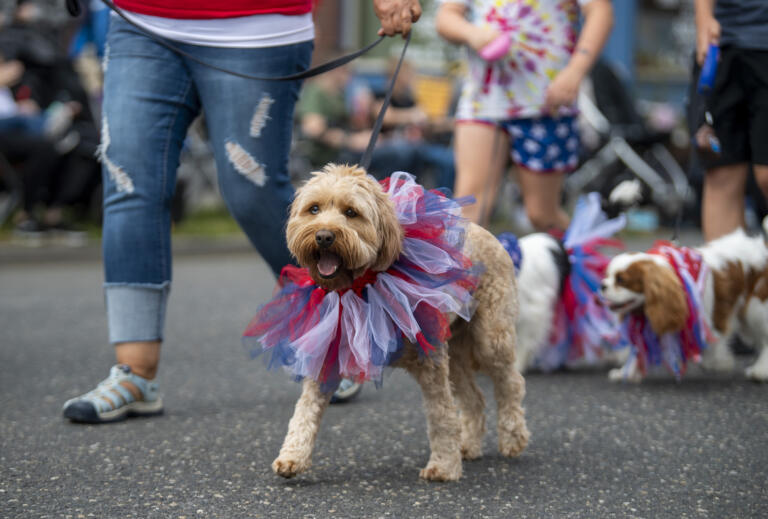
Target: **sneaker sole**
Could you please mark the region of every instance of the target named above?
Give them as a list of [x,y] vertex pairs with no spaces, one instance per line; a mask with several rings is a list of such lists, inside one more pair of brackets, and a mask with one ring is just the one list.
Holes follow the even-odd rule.
[[73,407],[69,407],[64,410],[64,416],[72,421],[80,423],[108,423],[121,421],[133,417],[147,417],[160,415],[164,413],[163,405],[161,398],[153,402],[138,401],[130,403],[110,411],[99,413],[92,409],[92,412],[83,412],[79,409]]
[[347,402],[357,397],[362,390],[363,386],[362,383],[358,385],[354,386],[345,391],[340,392],[338,391],[334,393],[330,401],[330,403],[334,404]]

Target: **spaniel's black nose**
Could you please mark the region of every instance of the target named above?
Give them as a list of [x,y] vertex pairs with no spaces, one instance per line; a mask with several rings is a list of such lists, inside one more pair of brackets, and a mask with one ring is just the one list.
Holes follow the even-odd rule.
[[317,245],[321,248],[327,248],[331,246],[335,241],[335,237],[334,233],[328,230],[321,230],[316,232],[315,237]]

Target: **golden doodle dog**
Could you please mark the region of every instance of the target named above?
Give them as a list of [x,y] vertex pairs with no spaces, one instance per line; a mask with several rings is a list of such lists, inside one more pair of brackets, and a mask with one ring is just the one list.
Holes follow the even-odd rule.
[[[425,407],[431,453],[427,465],[419,472],[422,478],[435,481],[458,480],[462,473],[462,458],[471,459],[481,456],[485,429],[484,398],[475,381],[475,372],[482,371],[492,379],[498,410],[498,447],[504,456],[517,456],[525,449],[529,438],[522,403],[525,392],[524,379],[515,368],[515,324],[517,311],[516,288],[512,260],[496,238],[478,225],[467,224],[463,252],[474,264],[483,266],[472,295],[474,310],[469,323],[447,311],[451,335],[447,346],[438,347],[425,354],[421,336],[417,341],[406,339],[401,353],[390,365],[408,370],[420,386]],[[364,280],[387,279],[392,286],[398,275],[382,275],[415,243],[406,237],[392,200],[380,183],[356,166],[330,164],[312,176],[297,192],[292,205],[286,231],[288,247],[301,266],[307,269],[313,283],[346,307],[353,303],[352,291],[360,291]],[[279,455],[272,464],[273,471],[287,479],[308,469],[321,420],[334,388],[323,387],[316,377],[304,376],[302,393],[298,401]],[[338,351],[339,366],[352,365],[361,353],[355,351],[357,339],[350,339],[349,344],[352,353]],[[369,293],[365,303],[375,315],[374,296]],[[417,184],[395,174],[393,182]],[[424,296],[411,294],[407,297],[429,297],[425,288]],[[382,286],[381,294],[391,293]]]
[[[625,365],[610,372],[610,379],[639,382],[643,377],[650,358],[665,363],[677,376],[681,375],[687,361],[700,362],[705,369],[716,371],[731,371],[735,365],[728,341],[735,333],[759,351],[758,360],[746,370],[746,376],[755,381],[768,382],[768,246],[762,236],[751,237],[740,229],[695,249],[662,244],[644,253],[624,253],[612,258],[601,286],[602,294],[610,309],[630,324],[630,339],[637,354],[630,357]],[[768,234],[768,217],[762,223]]]

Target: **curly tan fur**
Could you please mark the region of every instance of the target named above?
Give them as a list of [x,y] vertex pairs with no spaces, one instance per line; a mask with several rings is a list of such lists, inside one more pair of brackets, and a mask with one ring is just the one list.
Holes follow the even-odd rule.
[[[525,393],[525,381],[514,366],[517,305],[516,286],[512,261],[498,241],[481,227],[471,224],[468,228],[465,253],[476,263],[483,263],[485,270],[474,295],[477,307],[470,324],[452,317],[452,336],[447,349],[438,349],[425,359],[419,357],[415,346],[409,344],[395,366],[405,369],[415,378],[421,388],[426,412],[431,453],[427,465],[420,473],[421,478],[436,481],[458,480],[462,472],[462,457],[472,459],[482,455],[482,441],[485,431],[484,398],[474,380],[475,372],[482,371],[492,379],[498,410],[499,451],[506,456],[517,456],[525,449],[529,438],[522,403]],[[340,289],[348,286],[367,269],[385,270],[396,260],[402,249],[403,232],[395,216],[394,207],[377,182],[356,167],[330,165],[316,174],[297,193],[287,228],[287,237],[290,250],[318,283],[331,289]],[[331,394],[323,394],[315,381],[305,381],[280,454],[273,464],[273,470],[281,476],[291,477],[309,468],[315,437]],[[332,251],[342,257],[343,271],[330,280],[318,275],[315,232],[329,228],[336,236]],[[350,217],[346,212],[351,206],[356,216]]]

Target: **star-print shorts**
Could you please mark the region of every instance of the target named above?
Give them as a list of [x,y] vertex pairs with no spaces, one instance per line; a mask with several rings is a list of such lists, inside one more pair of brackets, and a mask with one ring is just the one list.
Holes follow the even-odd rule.
[[518,165],[535,172],[543,173],[565,173],[573,171],[579,164],[580,141],[576,116],[563,116],[559,117],[543,116],[535,118],[512,119],[495,123],[485,120],[461,120],[460,122],[492,124],[496,124],[510,136],[510,152],[512,160]]
[[510,135],[510,151],[512,159],[515,163],[532,171],[544,173],[553,172],[571,172],[577,167],[579,160],[580,142],[576,116],[551,117],[544,116],[537,118],[515,119],[500,122],[500,127]]

